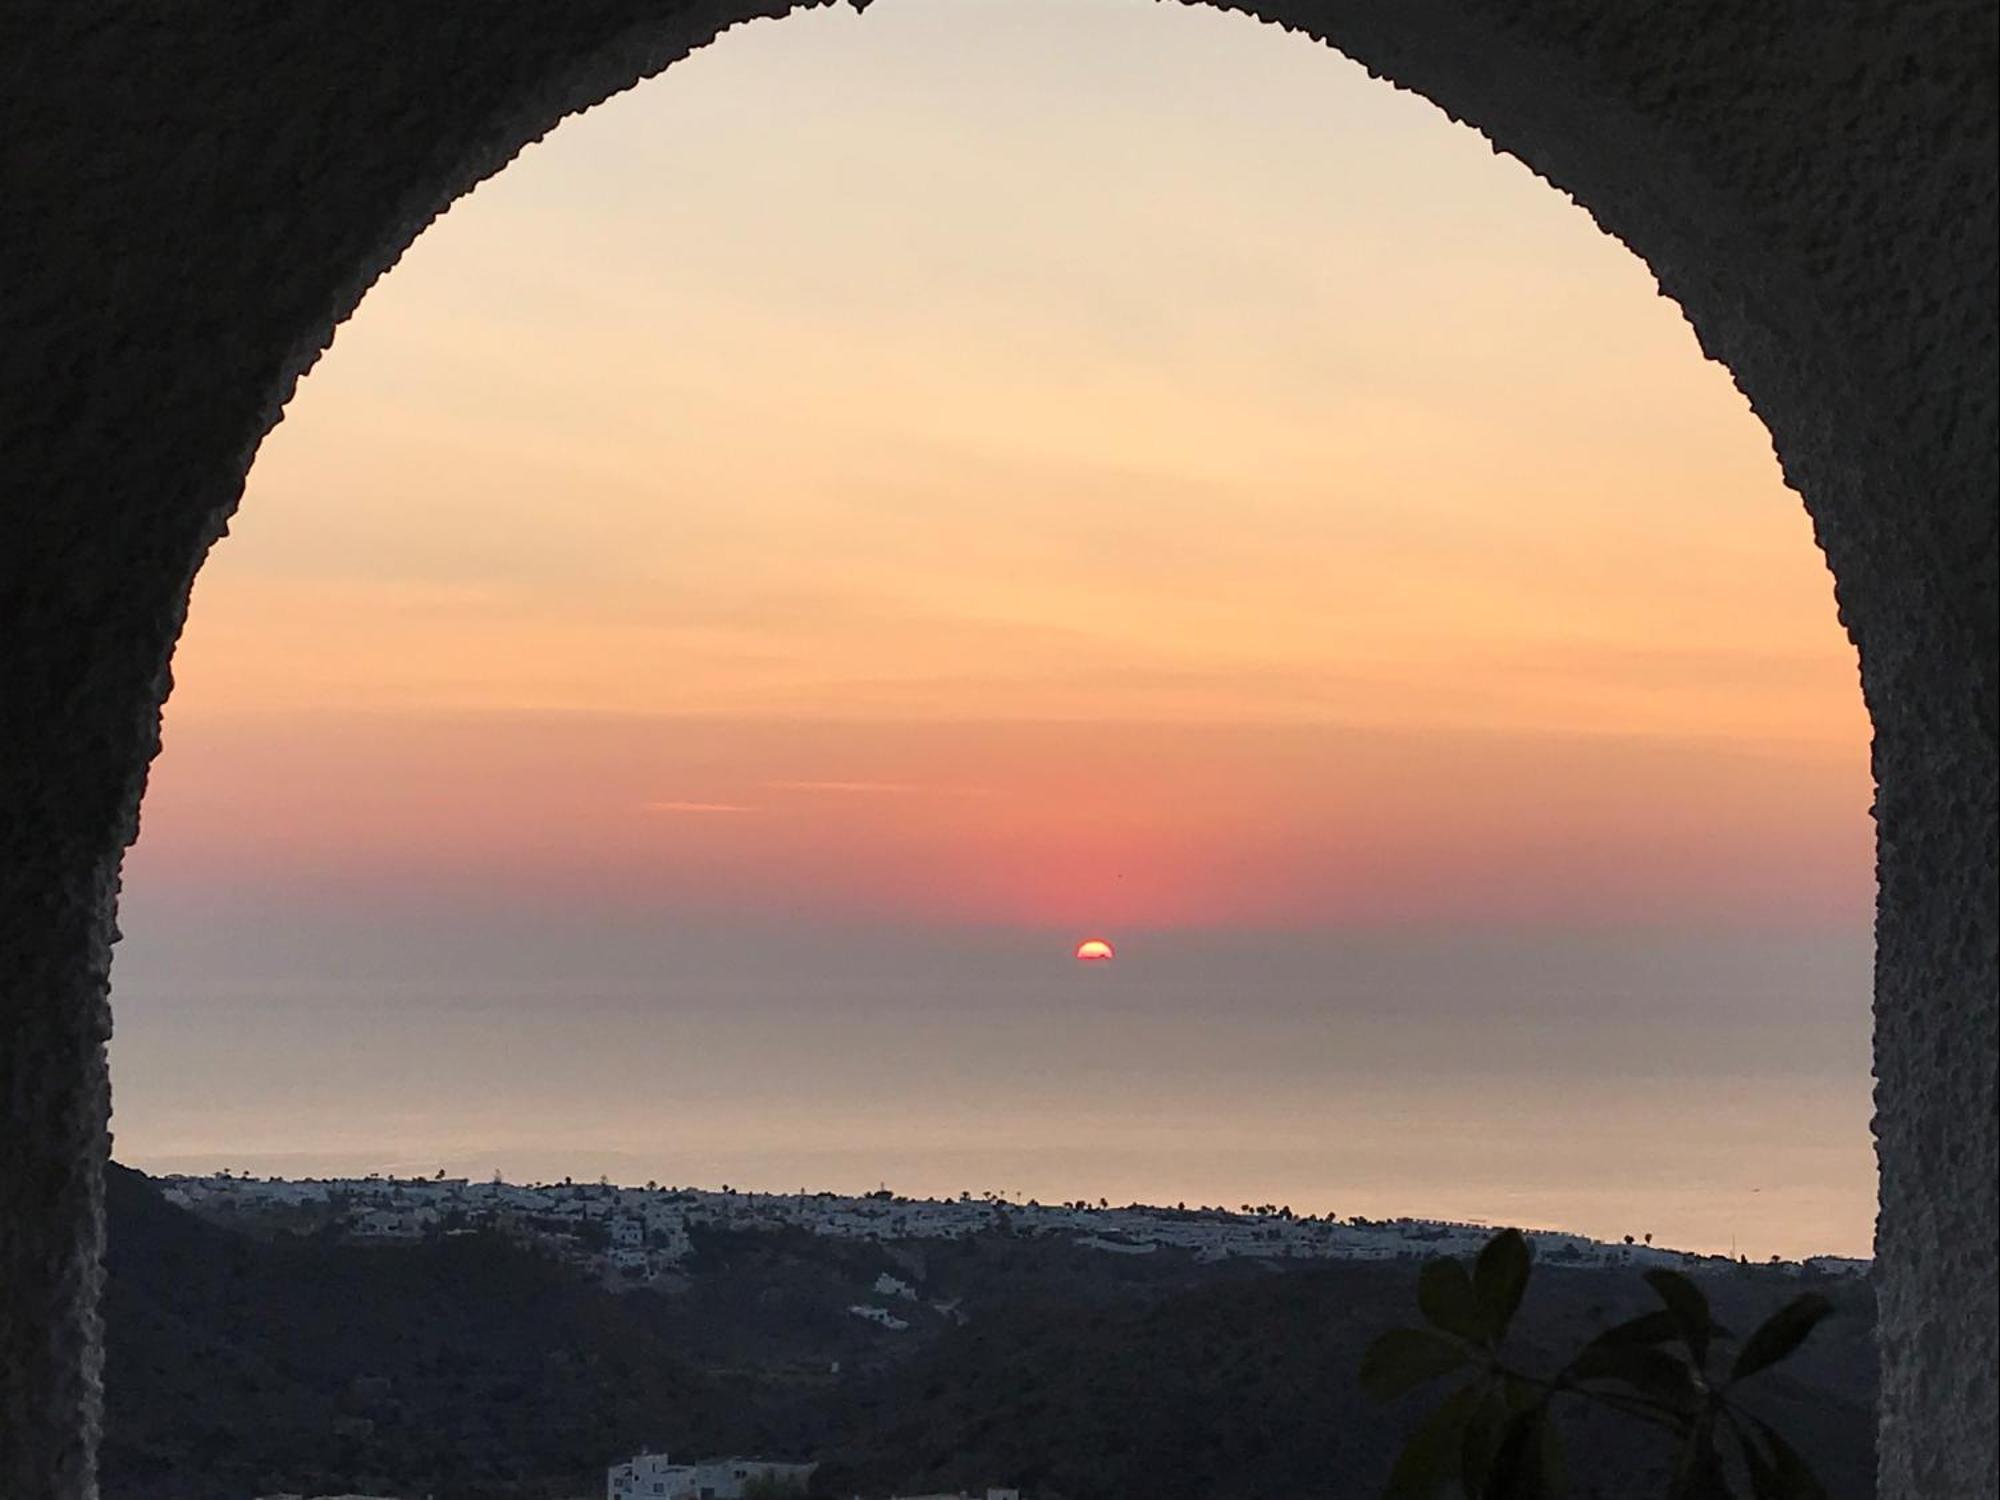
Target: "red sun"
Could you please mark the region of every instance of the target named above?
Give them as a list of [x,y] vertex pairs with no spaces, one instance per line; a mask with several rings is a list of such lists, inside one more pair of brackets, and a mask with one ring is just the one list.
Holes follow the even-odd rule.
[[1115,959],[1116,953],[1114,946],[1107,940],[1096,938],[1091,938],[1079,942],[1073,954],[1077,961],[1087,963],[1107,963]]

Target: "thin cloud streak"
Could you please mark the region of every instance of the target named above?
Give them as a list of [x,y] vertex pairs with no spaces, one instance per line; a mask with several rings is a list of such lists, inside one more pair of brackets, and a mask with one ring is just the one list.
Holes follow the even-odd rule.
[[781,780],[765,783],[768,788],[779,791],[844,795],[904,794],[925,789],[913,783],[832,780]]
[[758,812],[763,810],[749,805],[729,803],[674,800],[666,800],[643,803],[643,810],[651,813],[675,815],[745,814]]

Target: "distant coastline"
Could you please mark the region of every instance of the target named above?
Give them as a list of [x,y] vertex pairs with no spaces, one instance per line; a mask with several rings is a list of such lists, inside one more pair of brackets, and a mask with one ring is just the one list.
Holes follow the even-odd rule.
[[[875,1243],[958,1239],[1000,1228],[1027,1236],[1057,1236],[1100,1253],[1130,1255],[1180,1249],[1204,1261],[1387,1261],[1473,1253],[1497,1225],[1421,1217],[1378,1218],[1299,1214],[1284,1205],[1125,1204],[1082,1200],[1049,1203],[988,1192],[947,1199],[900,1195],[885,1187],[861,1195],[822,1191],[778,1193],[659,1184],[623,1185],[604,1180],[517,1183],[444,1176],[260,1177],[225,1171],[209,1174],[163,1174],[154,1178],[168,1202],[235,1227],[311,1229],[356,1241],[393,1242],[493,1228],[535,1243],[615,1284],[648,1285],[673,1274],[692,1251],[691,1230],[786,1231]],[[1565,1230],[1523,1226],[1547,1265],[1603,1268],[1664,1266],[1696,1273],[1748,1265],[1747,1258],[1681,1250],[1634,1238],[1616,1243]],[[1872,1262],[1855,1256],[1817,1255],[1793,1261],[1774,1255],[1755,1264],[1826,1276],[1865,1276]]]

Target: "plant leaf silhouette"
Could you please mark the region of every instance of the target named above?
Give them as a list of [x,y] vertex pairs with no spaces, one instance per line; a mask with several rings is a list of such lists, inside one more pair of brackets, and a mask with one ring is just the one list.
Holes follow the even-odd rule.
[[1462,1262],[1454,1258],[1436,1258],[1426,1262],[1420,1271],[1418,1286],[1418,1304],[1425,1318],[1433,1327],[1465,1339],[1482,1340],[1487,1337],[1487,1323],[1471,1279]]
[[1531,1272],[1532,1260],[1529,1244],[1520,1230],[1508,1228],[1493,1236],[1479,1252],[1472,1275],[1472,1283],[1479,1306],[1490,1328],[1490,1337],[1496,1341],[1503,1337],[1522,1299]]
[[[1795,1297],[1757,1327],[1737,1353],[1728,1384],[1713,1384],[1705,1368],[1715,1340],[1734,1337],[1714,1319],[1707,1296],[1691,1277],[1661,1267],[1643,1274],[1662,1306],[1598,1332],[1568,1363],[1546,1378],[1510,1365],[1500,1347],[1534,1270],[1531,1245],[1518,1229],[1494,1233],[1481,1249],[1469,1274],[1458,1259],[1431,1259],[1419,1271],[1416,1301],[1429,1327],[1390,1330],[1371,1343],[1362,1360],[1360,1383],[1375,1398],[1388,1401],[1431,1379],[1471,1366],[1475,1375],[1426,1416],[1406,1440],[1390,1477],[1386,1500],[1558,1500],[1568,1484],[1555,1408],[1582,1401],[1676,1436],[1678,1454],[1663,1500],[1739,1500],[1735,1476],[1748,1475],[1754,1500],[1828,1500],[1807,1463],[1769,1425],[1732,1405],[1728,1385],[1787,1358],[1833,1308],[1816,1292]],[[1731,1455],[1720,1445],[1725,1433],[1735,1448]]]
[[1804,1460],[1785,1439],[1766,1423],[1745,1413],[1741,1415],[1754,1429],[1762,1445],[1743,1434],[1741,1445],[1750,1474],[1756,1500],[1827,1500],[1827,1493]]
[[1482,1496],[1511,1419],[1539,1405],[1543,1394],[1532,1384],[1516,1376],[1504,1376],[1484,1386],[1482,1399],[1466,1423],[1460,1456],[1460,1481],[1465,1497]]
[[1559,1500],[1566,1491],[1566,1480],[1558,1436],[1545,1402],[1509,1417],[1482,1488],[1475,1492],[1480,1500]]
[[1687,1346],[1697,1367],[1705,1367],[1713,1328],[1712,1316],[1706,1296],[1688,1277],[1664,1268],[1646,1271],[1644,1277],[1679,1325],[1680,1335]]
[[1720,1454],[1714,1445],[1713,1425],[1704,1420],[1690,1434],[1669,1490],[1669,1500],[1736,1500],[1727,1478]]
[[1786,1358],[1793,1353],[1823,1318],[1832,1312],[1832,1304],[1819,1293],[1805,1293],[1780,1308],[1749,1335],[1738,1353],[1730,1374],[1730,1382],[1739,1381]]
[[1585,1349],[1569,1367],[1569,1375],[1576,1381],[1613,1380],[1626,1384],[1666,1408],[1657,1415],[1670,1421],[1676,1415],[1686,1418],[1700,1406],[1702,1397],[1693,1369],[1683,1360],[1657,1347],[1634,1344],[1595,1344]]
[[1681,1322],[1670,1309],[1662,1308],[1641,1315],[1605,1330],[1594,1337],[1587,1347],[1637,1345],[1654,1345],[1669,1342],[1680,1336]]
[[1467,1424],[1487,1393],[1482,1383],[1472,1383],[1451,1394],[1413,1430],[1401,1449],[1385,1490],[1385,1500],[1434,1500],[1459,1478]]

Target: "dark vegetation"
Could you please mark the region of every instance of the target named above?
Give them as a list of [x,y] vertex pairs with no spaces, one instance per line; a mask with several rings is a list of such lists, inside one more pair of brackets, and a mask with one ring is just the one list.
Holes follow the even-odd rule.
[[[603,1466],[646,1445],[696,1456],[732,1451],[821,1458],[820,1490],[831,1497],[1019,1483],[1037,1500],[1361,1500],[1378,1494],[1420,1409],[1411,1397],[1383,1409],[1364,1395],[1355,1373],[1371,1340],[1406,1317],[1416,1264],[1323,1264],[1286,1271],[1167,1253],[1131,1258],[998,1233],[956,1242],[878,1246],[792,1234],[705,1234],[677,1289],[612,1294],[525,1248],[484,1233],[393,1247],[347,1245],[325,1234],[252,1236],[208,1224],[166,1203],[143,1177],[114,1167],[110,1179],[105,1500],[237,1500],[277,1490],[519,1500],[602,1494]],[[1753,1406],[1807,1454],[1834,1500],[1859,1500],[1872,1492],[1872,1307],[1864,1285],[1829,1286],[1835,1312],[1793,1360],[1759,1378]],[[1536,1277],[1509,1338],[1522,1359],[1548,1359],[1656,1303],[1630,1273],[1550,1269]],[[1672,1472],[1672,1445],[1634,1445],[1622,1421],[1584,1412],[1568,1433],[1578,1496],[1626,1500]],[[1764,1269],[1702,1280],[1720,1319],[1747,1330],[1800,1288]],[[960,1317],[910,1305],[907,1333],[880,1331],[845,1313],[884,1271],[920,1286],[927,1301],[957,1302]]]
[[1740,1337],[1717,1318],[1708,1295],[1695,1280],[1671,1268],[1653,1267],[1642,1276],[1660,1304],[1597,1332],[1565,1361],[1538,1369],[1510,1346],[1509,1335],[1534,1271],[1531,1243],[1518,1229],[1493,1234],[1470,1267],[1455,1258],[1436,1257],[1421,1267],[1416,1292],[1424,1327],[1390,1329],[1376,1337],[1363,1356],[1359,1379],[1367,1392],[1383,1402],[1445,1379],[1454,1388],[1408,1435],[1387,1483],[1388,1500],[1431,1500],[1445,1491],[1478,1500],[1559,1500],[1569,1492],[1568,1433],[1582,1413],[1608,1414],[1649,1430],[1650,1443],[1609,1456],[1614,1463],[1647,1447],[1671,1451],[1671,1469],[1655,1492],[1668,1500],[1826,1500],[1826,1490],[1782,1422],[1772,1422],[1750,1392],[1772,1385],[1766,1373],[1797,1356],[1836,1305],[1816,1288],[1797,1292]]

